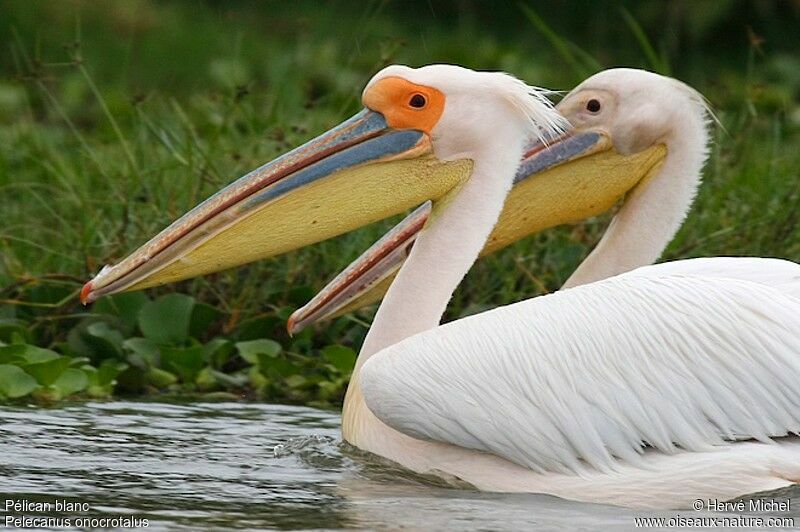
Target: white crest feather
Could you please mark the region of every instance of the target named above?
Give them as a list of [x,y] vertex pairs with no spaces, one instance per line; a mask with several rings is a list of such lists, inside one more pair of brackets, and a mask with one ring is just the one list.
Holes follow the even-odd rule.
[[508,74],[503,74],[502,78],[503,82],[498,84],[498,88],[505,100],[529,120],[535,129],[534,134],[537,139],[546,145],[548,141],[564,132],[569,126],[568,122],[554,107],[552,103],[545,95],[552,92],[547,89],[528,85],[522,81]]

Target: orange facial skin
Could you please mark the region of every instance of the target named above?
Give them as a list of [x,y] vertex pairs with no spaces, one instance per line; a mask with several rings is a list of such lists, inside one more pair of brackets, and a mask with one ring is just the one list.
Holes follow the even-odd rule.
[[445,95],[440,91],[431,87],[415,84],[405,79],[397,77],[386,77],[376,82],[366,90],[362,98],[364,106],[383,115],[390,127],[397,129],[414,129],[422,131],[429,135],[443,113],[445,101]]

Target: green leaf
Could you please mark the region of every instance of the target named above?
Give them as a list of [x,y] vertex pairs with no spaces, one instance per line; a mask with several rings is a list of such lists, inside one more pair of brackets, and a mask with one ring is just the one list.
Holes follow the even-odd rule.
[[248,379],[246,375],[242,374],[237,374],[229,375],[213,369],[209,367],[205,367],[198,374],[195,382],[200,390],[205,391],[209,391],[221,388],[240,388],[247,384]]
[[176,383],[178,379],[174,374],[159,368],[150,368],[146,374],[145,377],[147,383],[157,388],[164,388]]
[[142,306],[138,318],[139,327],[145,337],[160,345],[183,345],[188,341],[192,312],[195,305],[195,298],[186,295],[174,293],[165,295]]
[[262,373],[269,379],[276,380],[287,377],[291,375],[302,373],[302,370],[296,365],[282,357],[268,358],[262,356],[259,361],[259,367]]
[[218,387],[218,383],[214,376],[210,367],[204,367],[198,374],[195,380],[195,382],[199,390],[204,391],[209,391],[214,389]]
[[20,368],[16,366],[7,364],[0,364],[0,396],[8,398],[17,398],[22,397],[30,393],[38,387],[36,380]]
[[281,345],[273,340],[263,339],[259,339],[235,343],[236,347],[241,357],[252,364],[259,364],[259,355],[264,355],[268,357],[276,357],[281,353],[282,349]]
[[260,389],[268,384],[267,378],[259,371],[258,367],[254,366],[248,371],[247,376],[248,380],[252,388],[256,389]]
[[223,367],[227,363],[235,349],[234,345],[230,340],[223,338],[214,338],[204,346],[204,350],[206,358],[213,367],[218,369]]
[[224,402],[235,401],[242,399],[237,395],[229,392],[223,391],[216,391],[203,394],[201,399],[204,401]]
[[129,292],[101,298],[92,306],[92,312],[96,314],[106,314],[117,316],[121,322],[125,325],[129,334],[136,326],[139,313],[144,305],[150,301],[146,294],[142,292]]
[[286,384],[291,388],[298,388],[302,387],[307,384],[307,380],[304,376],[295,374],[290,376],[285,379]]
[[16,347],[22,351],[22,358],[29,364],[35,364],[41,362],[49,362],[62,356],[53,351],[32,345],[24,344],[18,344],[11,346],[8,346],[12,348]]
[[350,374],[355,364],[357,356],[354,350],[348,347],[340,345],[329,345],[322,349],[321,353],[323,358],[337,369],[341,374],[346,375]]
[[86,343],[102,358],[115,357],[121,356],[124,338],[120,331],[116,330],[104,321],[98,321],[87,326],[83,338]]
[[193,383],[201,369],[205,367],[207,362],[203,348],[203,346],[194,346],[187,348],[179,348],[167,347],[163,348],[161,355],[162,366],[166,369],[178,375],[183,383]]
[[23,321],[14,319],[0,319],[0,341],[7,343],[12,343],[12,336],[20,336],[27,342],[32,342],[32,336]]
[[134,366],[144,369],[153,366],[160,366],[160,351],[158,345],[146,338],[135,337],[127,339],[123,342],[123,348],[128,354],[127,361]]
[[116,377],[128,368],[128,365],[114,359],[108,359],[103,362],[98,369],[89,365],[82,366],[81,369],[86,375],[88,379],[87,393],[93,397],[107,397],[111,395],[117,383]]
[[68,368],[60,375],[52,385],[52,386],[58,393],[61,398],[65,397],[84,390],[88,386],[89,382],[87,374],[83,371],[73,368]]
[[128,364],[114,360],[106,360],[97,368],[97,383],[103,386],[112,386],[116,384],[115,380],[119,374],[128,368]]
[[26,344],[14,344],[16,345],[0,346],[0,364],[7,364],[12,363],[17,364],[26,360],[23,358],[24,346]]
[[197,302],[194,307],[191,318],[189,330],[190,337],[197,338],[207,337],[212,324],[221,318],[223,313],[214,307],[210,305],[201,302]]
[[57,358],[43,361],[24,364],[21,366],[25,371],[36,379],[38,383],[46,387],[52,385],[62,374],[69,366],[71,359],[70,357],[56,355]]

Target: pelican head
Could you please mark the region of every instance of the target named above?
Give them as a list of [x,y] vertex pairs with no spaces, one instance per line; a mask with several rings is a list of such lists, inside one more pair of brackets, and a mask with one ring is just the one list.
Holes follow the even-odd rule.
[[[604,212],[622,201],[621,214],[636,207],[637,199],[646,190],[660,202],[677,202],[678,208],[651,209],[640,215],[652,221],[644,237],[654,241],[649,247],[632,238],[642,248],[621,253],[609,268],[598,267],[588,276],[587,271],[596,265],[591,259],[564,286],[570,286],[646,264],[655,259],[684,217],[697,186],[696,177],[707,153],[707,124],[710,114],[707,104],[700,94],[680,81],[643,70],[620,68],[607,70],[592,76],[573,89],[555,108],[573,126],[559,137],[545,142],[535,138],[528,147],[498,222],[482,253],[489,254],[533,233],[564,223],[573,223]],[[425,224],[431,208],[425,207],[416,211],[360,257],[290,318],[287,329],[295,333],[309,324],[354,310],[381,298],[412,247],[417,234]],[[657,175],[670,176],[676,172],[662,172],[668,158],[681,169],[684,182],[663,182],[655,186],[652,178]]]
[[521,157],[522,139],[532,134],[543,139],[556,134],[563,121],[539,92],[506,74],[474,71],[450,65],[433,65],[415,69],[396,65],[385,68],[371,79],[361,95],[364,109],[350,119],[305,144],[243,176],[195,207],[115,266],[105,268],[81,290],[81,299],[85,304],[103,295],[163,284],[221,270],[309,245],[404,211],[426,201],[438,202],[471,176],[472,161],[492,146],[494,150],[513,149],[518,143]]
[[557,106],[558,111],[568,119],[576,131],[596,131],[607,135],[612,141],[615,151],[624,155],[638,153],[658,144],[669,145],[679,141],[705,147],[704,139],[699,139],[694,136],[705,132],[704,124],[710,115],[707,103],[698,92],[680,81],[647,71],[635,69],[619,68],[603,71],[590,77],[575,88]]

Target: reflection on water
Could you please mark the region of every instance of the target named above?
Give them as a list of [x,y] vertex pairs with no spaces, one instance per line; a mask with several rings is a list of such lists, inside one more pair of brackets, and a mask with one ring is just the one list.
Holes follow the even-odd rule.
[[[515,529],[536,527],[550,529],[634,529],[634,516],[657,515],[672,517],[678,512],[646,512],[572,502],[542,495],[490,494],[439,486],[369,459],[340,443],[338,413],[300,407],[232,403],[220,404],[178,404],[113,402],[83,404],[51,409],[36,407],[0,407],[0,504],[9,499],[45,502],[64,500],[89,504],[87,516],[148,518],[150,528],[330,528],[377,527]],[[800,489],[791,489],[780,496],[793,498],[791,514],[800,526]],[[51,512],[37,515],[76,517],[76,512]],[[3,515],[23,513],[6,510]]]

